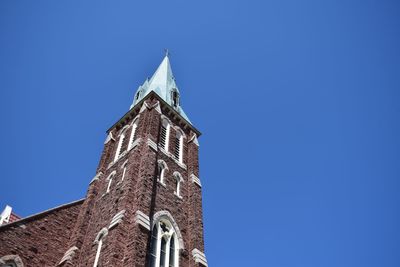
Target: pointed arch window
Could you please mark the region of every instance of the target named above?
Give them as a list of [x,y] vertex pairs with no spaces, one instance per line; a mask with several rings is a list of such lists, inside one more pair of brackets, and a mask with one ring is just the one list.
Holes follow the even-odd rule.
[[168,152],[169,142],[169,138],[170,126],[169,122],[165,119],[163,119],[162,122],[160,132],[160,136],[159,141],[162,148],[167,152]]
[[131,128],[131,132],[128,145],[128,150],[129,150],[133,147],[134,141],[135,143],[137,133],[136,131],[138,123],[137,124],[137,119],[135,119],[132,124]]
[[158,180],[161,184],[165,185],[165,173],[167,169],[168,171],[168,167],[164,160],[158,160]]
[[108,233],[108,230],[105,228],[103,228],[98,234],[95,240],[95,243],[97,243],[97,247],[96,251],[95,260],[93,266],[94,267],[98,267],[100,266],[99,263],[101,251],[104,241],[104,239]]
[[178,91],[174,88],[172,92],[171,91],[172,104],[174,108],[177,108],[179,105],[179,95]]
[[106,180],[108,181],[107,190],[106,188],[106,193],[109,193],[110,191],[110,190],[113,180],[114,177],[116,173],[115,171],[111,173]]
[[114,159],[114,162],[116,162],[119,158],[121,154],[121,151],[122,147],[125,137],[125,132],[123,132],[120,136],[116,152]]
[[121,169],[122,169],[121,182],[124,180],[126,173],[127,166],[128,160],[126,160],[122,166]]
[[179,130],[178,129],[176,134],[175,141],[175,146],[174,155],[177,160],[181,163],[183,163],[183,135],[181,131]]
[[178,172],[174,172],[173,177],[174,175],[175,181],[175,192],[174,192],[176,196],[179,196],[177,197],[182,198],[181,191],[181,183],[184,181],[180,173]]
[[174,228],[169,220],[165,219],[161,219],[160,221],[156,222],[152,229],[152,233],[150,251],[150,267],[179,267],[179,258],[178,251],[179,251],[177,239],[177,235]]
[[136,98],[135,96],[136,100],[137,102],[140,98],[142,94],[142,90],[140,89],[139,89],[136,94]]

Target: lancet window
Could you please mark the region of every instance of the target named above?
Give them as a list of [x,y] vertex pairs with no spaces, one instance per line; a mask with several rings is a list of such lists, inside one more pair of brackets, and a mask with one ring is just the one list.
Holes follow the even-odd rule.
[[178,253],[179,249],[179,245],[176,233],[172,225],[168,219],[162,219],[154,225],[152,231],[150,251],[150,267],[178,267],[179,261],[179,255]]

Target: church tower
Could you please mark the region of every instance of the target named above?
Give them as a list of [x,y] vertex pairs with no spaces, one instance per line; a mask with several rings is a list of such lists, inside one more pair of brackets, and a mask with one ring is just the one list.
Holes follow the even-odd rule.
[[198,143],[199,132],[192,124],[182,109],[179,91],[170,64],[169,56],[167,54],[154,74],[139,87],[129,110],[109,129],[95,177],[90,182],[86,197],[81,205],[76,222],[72,228],[70,237],[64,255],[58,265],[62,266],[117,267],[121,266],[154,267],[203,267],[207,265],[204,249],[202,211],[201,184],[199,176]]

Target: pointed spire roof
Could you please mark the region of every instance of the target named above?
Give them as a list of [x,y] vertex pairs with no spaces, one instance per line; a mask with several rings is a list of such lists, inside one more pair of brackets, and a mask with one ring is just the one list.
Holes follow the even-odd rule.
[[175,81],[170,63],[168,52],[167,52],[163,60],[151,78],[146,80],[138,89],[135,95],[131,108],[139,102],[148,94],[152,91],[156,93],[167,103],[171,106],[190,123],[190,121],[182,109],[179,103],[174,105],[173,96],[173,92],[175,92],[179,95],[179,91]]

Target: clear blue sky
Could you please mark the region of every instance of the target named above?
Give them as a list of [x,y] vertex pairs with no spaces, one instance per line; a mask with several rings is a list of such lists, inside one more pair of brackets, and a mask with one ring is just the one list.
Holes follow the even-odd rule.
[[153,73],[162,59],[164,48],[170,48],[172,66],[182,97],[181,102],[190,119],[204,133],[200,140],[201,177],[203,186],[206,253],[211,266],[322,267],[400,267],[400,117],[400,3],[388,0],[364,1],[265,1],[28,1],[2,0],[0,4],[0,105],[1,122],[0,141],[1,182],[0,210],[8,203],[21,215],[26,216],[85,196],[88,183],[95,173],[107,129],[128,110],[137,87]]

